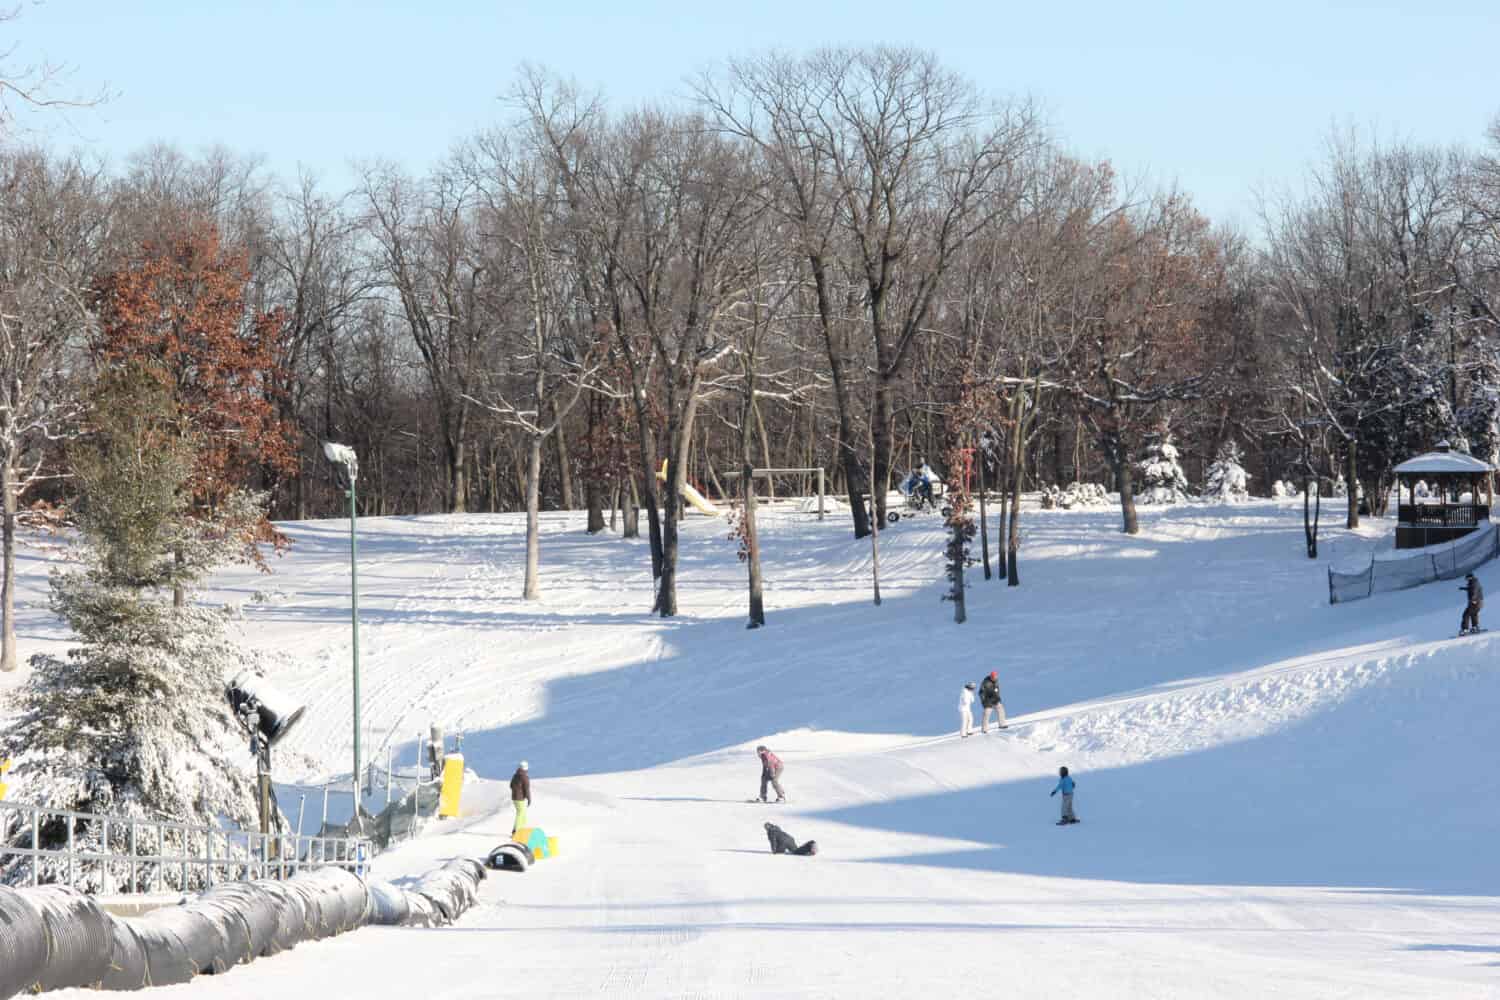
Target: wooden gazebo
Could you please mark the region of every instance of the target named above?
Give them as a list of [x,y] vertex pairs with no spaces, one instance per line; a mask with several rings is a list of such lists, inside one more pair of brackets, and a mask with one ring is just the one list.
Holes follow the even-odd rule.
[[[1395,541],[1396,548],[1414,548],[1459,538],[1488,522],[1493,494],[1494,466],[1452,448],[1448,441],[1442,441],[1430,452],[1405,461],[1395,468],[1400,491],[1398,495],[1398,522]],[[1416,488],[1419,481],[1425,483],[1430,491],[1427,496],[1417,497]]]

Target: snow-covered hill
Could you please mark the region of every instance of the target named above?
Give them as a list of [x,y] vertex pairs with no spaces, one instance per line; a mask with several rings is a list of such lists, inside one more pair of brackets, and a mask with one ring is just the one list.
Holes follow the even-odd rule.
[[[491,879],[482,906],[448,931],[367,930],[172,991],[200,996],[789,995],[1245,996],[1492,996],[1500,953],[1500,866],[1490,845],[1500,817],[1494,768],[1497,633],[1455,641],[1462,598],[1451,583],[1329,607],[1325,562],[1368,551],[1385,527],[1326,532],[1323,562],[1303,558],[1299,507],[1260,504],[1143,509],[1141,536],[1119,535],[1116,512],[1028,511],[1021,589],[971,575],[968,625],[954,626],[942,593],[938,520],[905,521],[882,538],[883,606],[869,603],[870,550],[839,521],[780,514],[764,530],[769,627],[744,630],[744,571],[720,522],[696,518],[685,530],[680,618],[652,619],[644,544],[583,535],[581,514],[544,517],[542,601],[521,602],[522,519],[510,516],[392,518],[361,521],[363,707],[372,751],[389,742],[410,758],[414,734],[433,720],[464,731],[468,763],[485,781],[466,790],[468,818],[379,859],[385,876],[421,871],[437,859],[484,850],[510,831],[504,782],[520,757],[532,764],[536,822],[562,838],[562,855],[525,875]],[[282,756],[283,779],[315,780],[349,771],[347,522],[288,524],[296,543],[270,577],[226,573],[210,598],[246,602],[249,640],[286,655],[280,682],[312,705]],[[960,742],[954,708],[961,683],[998,669],[1012,728]],[[767,742],[786,760],[789,806],[757,806],[756,742]],[[816,859],[769,856],[760,824],[769,818],[822,848]],[[1079,826],[1058,829],[1050,788],[1062,763],[1077,776]],[[45,560],[31,560],[26,642],[56,642],[56,629],[37,606]],[[1493,566],[1480,579],[1500,593]]]

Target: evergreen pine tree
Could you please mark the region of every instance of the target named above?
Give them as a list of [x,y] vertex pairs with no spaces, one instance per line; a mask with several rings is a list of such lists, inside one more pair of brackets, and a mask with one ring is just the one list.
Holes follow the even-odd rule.
[[[0,739],[0,755],[15,758],[14,783],[28,801],[50,808],[211,825],[227,820],[247,824],[257,815],[253,776],[245,739],[229,712],[224,695],[225,676],[250,664],[227,632],[224,612],[195,606],[172,608],[172,586],[191,582],[244,546],[245,532],[261,514],[255,497],[235,493],[211,516],[189,517],[188,484],[192,471],[192,443],[165,388],[136,370],[103,375],[93,397],[94,431],[69,453],[78,486],[79,566],[52,574],[50,607],[69,624],[79,643],[62,657],[43,652],[31,657],[32,675],[20,693],[21,718]],[[99,846],[100,829],[82,825],[74,832],[77,846]],[[0,880],[14,880],[30,873],[27,859],[15,859]],[[66,825],[42,830],[43,847],[67,840]]]
[[1179,453],[1172,441],[1170,432],[1164,430],[1154,436],[1148,445],[1145,458],[1137,465],[1142,475],[1142,489],[1138,496],[1140,502],[1150,504],[1175,504],[1189,499],[1187,480],[1179,461]]
[[1239,503],[1248,499],[1248,481],[1250,477],[1242,465],[1242,453],[1237,443],[1231,439],[1224,442],[1207,472],[1205,492],[1205,497],[1221,503]]
[[1468,399],[1458,410],[1455,416],[1459,431],[1455,444],[1475,457],[1492,464],[1500,463],[1500,361],[1490,349],[1485,349],[1470,375]]

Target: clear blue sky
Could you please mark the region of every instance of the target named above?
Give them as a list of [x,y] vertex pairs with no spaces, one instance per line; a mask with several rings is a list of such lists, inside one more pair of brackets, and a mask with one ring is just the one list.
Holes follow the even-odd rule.
[[735,4],[558,0],[550,2],[194,0],[176,3],[110,0],[27,0],[20,18],[0,27],[0,51],[14,43],[11,66],[46,59],[70,64],[69,89],[86,93],[106,84],[117,94],[104,108],[70,113],[65,127],[44,116],[21,114],[22,124],[61,144],[84,146],[118,160],[150,141],[165,140],[192,150],[214,143],[264,155],[271,168],[287,175],[304,163],[336,186],[350,181],[352,158],[390,157],[419,170],[444,153],[459,137],[506,114],[497,101],[522,61],[532,61],[605,91],[615,106],[683,94],[685,77],[728,56],[775,46],[798,50],[825,44],[906,43],[927,48],[992,92],[1038,98],[1065,144],[1085,157],[1109,157],[1126,175],[1179,183],[1214,220],[1253,224],[1253,187],[1296,182],[1335,122],[1377,127],[1382,137],[1477,146],[1500,105],[1500,0],[1169,2],[1162,0],[974,2],[955,0],[743,0]]

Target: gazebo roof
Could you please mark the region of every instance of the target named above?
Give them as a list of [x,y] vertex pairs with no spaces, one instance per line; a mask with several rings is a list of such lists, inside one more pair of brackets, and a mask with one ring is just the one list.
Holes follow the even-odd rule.
[[1494,470],[1493,466],[1462,452],[1453,450],[1447,441],[1437,443],[1435,450],[1412,458],[1396,466],[1394,471],[1399,475],[1484,474]]

